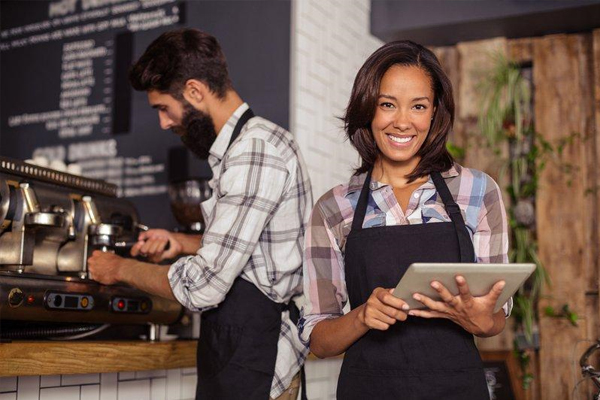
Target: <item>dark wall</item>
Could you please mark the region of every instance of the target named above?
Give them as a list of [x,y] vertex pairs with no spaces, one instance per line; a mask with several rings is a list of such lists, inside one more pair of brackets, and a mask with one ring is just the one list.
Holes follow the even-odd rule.
[[[234,87],[257,113],[288,129],[289,115],[291,7],[289,1],[191,1],[169,0],[152,2],[135,0],[57,0],[55,9],[50,10],[51,1],[0,1],[0,24],[2,31],[0,46],[0,155],[20,159],[27,159],[39,155],[82,164],[85,175],[118,183],[123,195],[135,203],[145,224],[174,229],[176,223],[170,212],[166,189],[169,178],[169,150],[182,145],[173,133],[159,129],[157,113],[149,107],[145,93],[133,92],[127,82],[127,68],[161,32],[185,26],[202,29],[217,37],[226,55]],[[205,177],[211,175],[208,165],[183,152],[188,175]],[[144,9],[142,3],[151,5]]]
[[476,1],[452,0],[404,0],[400,1],[390,0],[371,0],[371,30],[374,35],[385,41],[408,39],[427,45],[436,46],[452,45],[462,41],[477,40],[501,36],[512,38],[541,36],[556,33],[572,33],[592,30],[600,26],[600,0],[556,1],[507,0],[480,0]]

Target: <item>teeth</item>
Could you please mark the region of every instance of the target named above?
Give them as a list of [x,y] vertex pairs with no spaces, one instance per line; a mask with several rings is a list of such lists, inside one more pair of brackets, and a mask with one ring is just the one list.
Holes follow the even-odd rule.
[[413,138],[412,136],[406,137],[397,137],[389,135],[388,135],[392,141],[399,143],[405,143],[409,142]]

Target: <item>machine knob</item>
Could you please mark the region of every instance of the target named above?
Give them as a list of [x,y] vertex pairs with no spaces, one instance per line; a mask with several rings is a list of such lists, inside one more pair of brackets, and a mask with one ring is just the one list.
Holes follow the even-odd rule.
[[9,305],[12,307],[17,307],[21,305],[25,297],[21,289],[17,288],[13,288],[9,293],[8,298]]

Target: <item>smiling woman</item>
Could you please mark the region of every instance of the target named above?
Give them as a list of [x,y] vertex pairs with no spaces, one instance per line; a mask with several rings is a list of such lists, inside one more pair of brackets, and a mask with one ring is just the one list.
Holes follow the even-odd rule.
[[[345,117],[346,133],[361,157],[361,165],[347,184],[335,187],[318,200],[313,211],[305,242],[304,289],[309,302],[303,309],[300,323],[301,337],[318,357],[328,357],[346,352],[337,388],[337,399],[400,398],[489,399],[482,363],[472,336],[492,336],[502,331],[512,306],[512,300],[494,314],[494,306],[505,284],[498,281],[486,295],[474,298],[464,277],[455,277],[459,295],[454,296],[439,282],[430,282],[442,300],[436,301],[417,293],[414,298],[425,305],[425,310],[412,310],[405,301],[392,295],[393,288],[411,264],[417,262],[453,263],[458,262],[507,262],[508,239],[506,217],[498,185],[484,173],[455,164],[445,147],[455,117],[451,84],[431,50],[409,41],[387,43],[369,57],[357,75]],[[344,307],[349,301],[351,310],[344,314]]]

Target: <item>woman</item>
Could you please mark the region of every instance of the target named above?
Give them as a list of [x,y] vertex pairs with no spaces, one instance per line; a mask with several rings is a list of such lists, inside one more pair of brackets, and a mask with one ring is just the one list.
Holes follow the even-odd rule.
[[[345,354],[337,390],[338,399],[489,399],[488,392],[478,351],[474,344],[473,335],[484,337],[496,335],[503,330],[511,305],[507,304],[497,314],[492,311],[505,283],[501,281],[495,284],[487,296],[471,297],[466,280],[459,276],[455,279],[461,294],[454,296],[438,282],[431,283],[444,301],[435,301],[417,293],[416,297],[428,310],[411,310],[403,300],[393,297],[391,291],[412,262],[507,262],[508,239],[506,217],[498,186],[489,176],[454,163],[445,146],[453,124],[454,110],[451,84],[433,53],[422,46],[409,41],[400,41],[384,45],[369,57],[357,75],[344,120],[347,135],[362,159],[362,164],[347,184],[333,188],[318,201],[313,211],[306,237],[304,273],[304,289],[308,299],[300,322],[301,336],[318,358]],[[352,310],[346,313],[342,310],[348,301]]]

